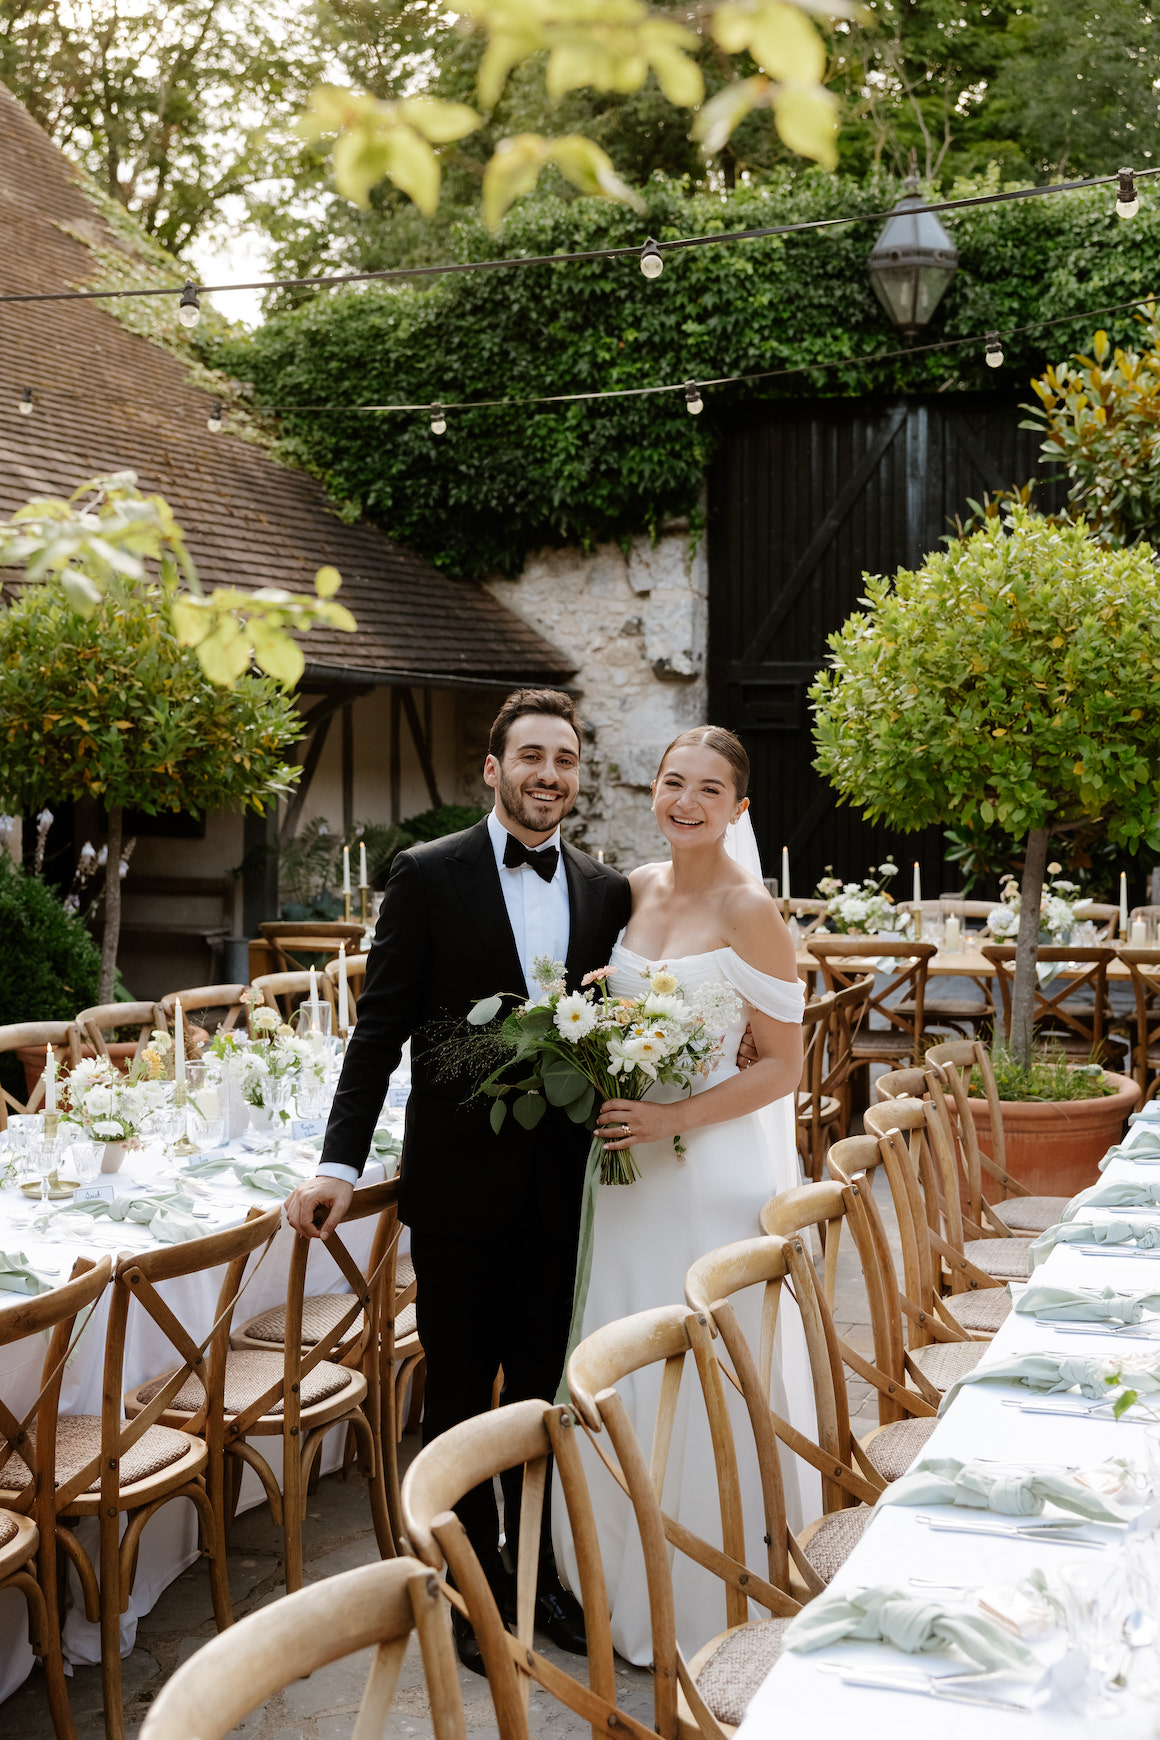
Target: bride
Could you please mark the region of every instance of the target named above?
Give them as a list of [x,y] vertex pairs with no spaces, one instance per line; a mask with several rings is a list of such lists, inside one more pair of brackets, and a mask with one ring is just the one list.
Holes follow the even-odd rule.
[[[591,1276],[581,1335],[634,1313],[683,1300],[685,1273],[697,1258],[716,1247],[759,1235],[759,1209],[776,1193],[800,1182],[791,1109],[802,1066],[801,1023],[804,995],[789,934],[763,884],[728,853],[727,832],[748,810],[749,759],[737,737],[718,727],[702,727],[680,734],[666,749],[652,788],[655,820],[671,851],[671,861],[644,865],[630,875],[633,913],[611,956],[611,993],[634,998],[648,993],[647,971],[667,967],[691,1001],[700,989],[730,987],[739,999],[715,1069],[686,1097],[678,1087],[657,1084],[643,1102],[610,1099],[601,1109],[597,1125],[610,1150],[631,1147],[641,1177],[629,1187],[601,1187],[597,1200]],[[652,1656],[648,1595],[642,1553],[628,1503],[582,1439],[611,1610],[613,1643],[627,1660],[648,1665]],[[664,1508],[699,1535],[721,1544],[717,1486],[707,1420],[685,1386],[670,1453]],[[678,1640],[687,1658],[726,1625],[720,1580],[679,1554],[672,1564]],[[784,1393],[773,1398],[777,1411],[812,1432],[813,1401],[802,1329],[786,1300],[779,1312],[777,1361]],[[759,1477],[749,1429],[740,1412],[735,1423],[748,1542],[764,1534]],[[647,1455],[659,1394],[659,1371],[645,1370],[617,1386]],[[816,1478],[789,1456],[783,1459],[788,1519],[797,1528],[821,1509]],[[574,1590],[580,1588],[566,1514],[557,1488],[553,1509],[557,1565]],[[734,1061],[747,1019],[759,1057],[742,1071]],[[687,1155],[677,1157],[671,1138],[681,1135]]]

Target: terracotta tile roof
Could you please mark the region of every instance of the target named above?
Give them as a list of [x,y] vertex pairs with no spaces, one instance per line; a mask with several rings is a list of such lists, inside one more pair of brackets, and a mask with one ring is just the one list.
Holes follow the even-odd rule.
[[[162,493],[173,506],[204,584],[269,585],[309,591],[318,566],[332,563],[344,576],[341,597],[359,621],[357,636],[319,630],[307,640],[308,674],[375,682],[402,675],[439,682],[560,682],[575,666],[480,586],[447,577],[367,523],[342,524],[314,478],[276,463],[257,445],[205,428],[212,398],[189,382],[179,357],[125,328],[99,301],[0,305],[0,512],[6,515],[34,494],[67,495],[88,477],[123,470],[136,471],[141,487]],[[11,95],[0,85],[0,291],[76,288],[95,275],[95,256],[76,233],[106,250],[122,246],[86,193],[82,177]],[[33,416],[20,415],[16,405],[25,386],[33,386],[37,403]]]

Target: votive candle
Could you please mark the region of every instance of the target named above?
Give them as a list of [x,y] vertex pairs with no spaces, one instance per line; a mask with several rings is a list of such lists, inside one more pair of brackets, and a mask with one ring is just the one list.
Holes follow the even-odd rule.
[[956,915],[952,914],[947,917],[945,928],[945,950],[949,953],[956,953],[960,951],[961,937],[961,928],[959,919]]
[[46,1049],[46,1062],[44,1074],[45,1088],[45,1113],[55,1113],[57,1109],[57,1080],[55,1055],[51,1044],[47,1044]]
[[350,867],[350,855],[348,846],[343,847],[343,874],[342,891],[343,895],[349,895],[352,891]]
[[359,850],[359,889],[368,888],[367,859],[365,841],[360,841]]
[[340,1030],[345,1033],[349,1026],[347,968],[347,961],[345,943],[340,943],[339,954],[338,995],[338,1022]]
[[783,846],[781,858],[781,895],[784,901],[790,899],[790,879],[788,846]]
[[174,1007],[175,1028],[174,1041],[175,1086],[183,1089],[186,1084],[186,1065],[184,1021],[181,1003],[176,1001]]
[[1121,872],[1120,879],[1120,916],[1119,920],[1121,933],[1126,936],[1128,929],[1128,908],[1126,872]]
[[1132,922],[1130,929],[1130,946],[1134,949],[1147,947],[1147,927],[1145,921],[1138,919]]

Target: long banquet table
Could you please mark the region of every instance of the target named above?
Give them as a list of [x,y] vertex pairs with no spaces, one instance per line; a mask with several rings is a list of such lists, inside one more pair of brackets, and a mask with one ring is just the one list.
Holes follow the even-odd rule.
[[[50,1241],[36,1236],[28,1224],[29,1202],[15,1185],[0,1190],[0,1250],[24,1250],[32,1267],[63,1282],[77,1257],[157,1250],[160,1246],[144,1225],[98,1219],[89,1238]],[[196,1512],[189,1501],[165,1504],[143,1530],[135,1586],[121,1628],[122,1656],[133,1649],[138,1620],[150,1610],[166,1587],[198,1558]],[[107,1291],[81,1336],[63,1377],[60,1413],[100,1415],[103,1359],[109,1296]],[[266,1258],[256,1253],[246,1274],[254,1277],[239,1300],[234,1322],[239,1323],[284,1301],[293,1235],[284,1220]],[[0,1591],[0,1701],[27,1678],[33,1666],[23,1596],[16,1590]],[[199,1341],[210,1332],[224,1270],[218,1268],[174,1279],[158,1289],[190,1333]],[[123,1381],[127,1390],[177,1364],[172,1347],[143,1309],[129,1312]],[[32,1405],[40,1387],[46,1343],[41,1336],[0,1349],[0,1393],[19,1418]],[[280,1198],[231,1182],[198,1184],[195,1202],[208,1235],[241,1223],[252,1207],[272,1208]],[[74,1572],[70,1570],[70,1600],[63,1635],[66,1664],[96,1663],[100,1660],[99,1628],[85,1620]],[[155,1150],[127,1155],[119,1181],[153,1189],[173,1174]],[[323,1248],[311,1249],[306,1280],[307,1292],[348,1291],[348,1284]],[[345,1241],[356,1261],[367,1259],[374,1230],[374,1221],[354,1222]],[[239,1508],[260,1505],[266,1497],[255,1472],[245,1469]],[[323,1443],[322,1471],[338,1466],[344,1434],[335,1431]],[[96,1561],[95,1519],[83,1519],[76,1530]],[[262,1149],[234,1144],[230,1156],[260,1165]],[[281,1441],[266,1439],[262,1451],[280,1476]],[[303,1177],[312,1174],[317,1156],[306,1143],[297,1152]],[[383,1163],[371,1159],[362,1177],[365,1185],[382,1181]],[[384,1122],[402,1125],[402,1112],[384,1114]],[[0,1291],[0,1305],[18,1299],[16,1294]]]
[[[1058,1690],[1027,1713],[982,1708],[910,1692],[845,1685],[833,1664],[889,1675],[954,1672],[949,1656],[904,1654],[885,1644],[845,1643],[808,1653],[784,1652],[749,1705],[739,1740],[781,1740],[784,1735],[811,1733],[826,1737],[856,1733],[858,1740],[892,1740],[920,1723],[937,1721],[941,1740],[976,1740],[984,1721],[989,1736],[1089,1740],[1096,1723],[1131,1740],[1160,1733],[1157,1709],[1123,1693],[1118,1711],[1094,1713],[1081,1710]],[[928,1504],[882,1506],[829,1588],[838,1593],[887,1584],[906,1592],[952,1603],[973,1587],[1014,1584],[1038,1567],[1050,1574],[1077,1559],[1097,1560],[1096,1551],[998,1536],[934,1532],[919,1517],[931,1515],[955,1521],[994,1519],[989,1512]],[[1145,1461],[1143,1430],[1155,1421],[1133,1412],[1119,1420],[1064,1416],[1079,1396],[1047,1396],[1010,1381],[964,1386],[938,1423],[921,1458],[983,1459],[1022,1466],[1089,1466],[1117,1456]],[[1056,1245],[1034,1279],[1074,1287],[1138,1290],[1160,1280],[1160,1249],[1143,1258],[1111,1254],[1085,1255],[1073,1246]],[[984,1356],[985,1365],[1028,1351],[1119,1358],[1148,1345],[1107,1334],[1066,1334],[1064,1326],[1012,1313]],[[1136,1165],[1124,1157],[1111,1160],[1103,1178],[1158,1181],[1160,1165]],[[1122,1531],[1076,1519],[1077,1531],[1115,1553]],[[1128,1147],[1157,1121],[1139,1119],[1127,1137]],[[1160,1217],[1159,1207],[1132,1210],[1133,1218]]]

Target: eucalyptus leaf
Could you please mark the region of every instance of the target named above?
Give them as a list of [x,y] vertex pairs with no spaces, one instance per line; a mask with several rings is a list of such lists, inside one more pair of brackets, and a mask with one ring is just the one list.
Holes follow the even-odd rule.
[[489,1120],[493,1132],[498,1134],[505,1120],[507,1113],[507,1105],[505,1099],[497,1098],[490,1109]]
[[580,1097],[590,1084],[582,1074],[567,1063],[551,1060],[543,1068],[542,1072],[545,1094],[549,1102],[555,1107],[565,1107]]
[[517,1123],[526,1131],[534,1129],[544,1116],[546,1109],[546,1101],[538,1094],[526,1094],[514,1101],[513,1114]]
[[502,997],[494,995],[476,1003],[466,1017],[469,1024],[476,1026],[482,1026],[492,1021],[499,1012],[502,1006]]
[[585,1124],[589,1121],[595,1104],[596,1096],[595,1088],[589,1082],[584,1093],[566,1105],[566,1112],[571,1121],[577,1124]]

